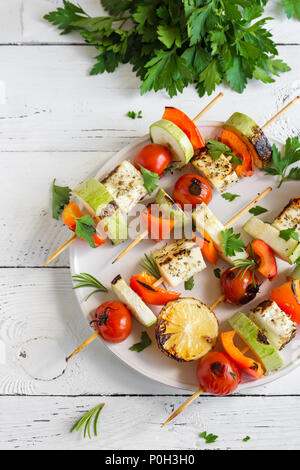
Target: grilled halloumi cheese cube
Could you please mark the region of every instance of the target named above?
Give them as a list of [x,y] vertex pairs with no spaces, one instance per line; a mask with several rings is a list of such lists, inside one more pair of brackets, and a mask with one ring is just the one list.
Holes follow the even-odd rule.
[[226,256],[222,244],[221,232],[226,230],[225,226],[221,223],[205,203],[201,203],[192,213],[193,221],[198,231],[205,230],[212,239],[215,247],[221,257],[230,264],[234,265],[235,260],[240,259],[245,259],[249,257],[246,251],[238,252],[233,256]]
[[203,270],[206,266],[200,249],[197,243],[192,240],[182,239],[164,246],[164,247],[153,252],[154,258],[157,264],[162,277],[170,286],[174,287],[181,283],[186,281],[192,277],[195,274]]
[[145,188],[143,178],[140,172],[128,160],[124,160],[121,164],[116,167],[108,176],[101,181],[113,197],[120,209],[124,214],[128,214],[135,205],[146,196],[147,192]]
[[206,147],[196,151],[194,156],[191,162],[196,169],[207,179],[217,192],[222,193],[228,189],[232,185],[238,182],[238,177],[232,165],[223,153],[218,159],[213,159],[210,155],[208,150]]
[[131,288],[124,280],[121,275],[117,275],[111,282],[111,286],[113,291],[121,302],[125,304],[137,320],[143,325],[148,327],[156,323],[157,319],[152,311],[143,301]]
[[250,314],[250,318],[259,328],[265,335],[269,341],[275,348],[279,350],[283,349],[288,342],[292,340],[296,333],[297,327],[296,323],[294,323],[286,313],[282,311],[274,301],[268,300],[259,304]]
[[274,221],[272,225],[276,228],[281,231],[282,230],[291,229],[295,227],[297,232],[300,238],[300,197],[296,197],[298,198],[291,199],[289,202],[277,217]]

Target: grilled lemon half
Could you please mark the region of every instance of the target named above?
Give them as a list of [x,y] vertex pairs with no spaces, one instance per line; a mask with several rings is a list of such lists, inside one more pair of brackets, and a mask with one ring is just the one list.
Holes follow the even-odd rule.
[[198,300],[193,298],[180,298],[166,304],[159,315],[156,327],[156,337],[159,348],[170,357],[178,361],[189,361],[196,360],[207,354],[215,345],[219,334],[219,327],[217,319],[215,315],[205,304]]

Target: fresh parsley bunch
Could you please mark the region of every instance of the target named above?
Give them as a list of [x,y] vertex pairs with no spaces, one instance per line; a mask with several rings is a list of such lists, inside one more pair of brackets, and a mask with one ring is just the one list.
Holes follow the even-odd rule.
[[[273,77],[291,69],[285,63],[275,57],[278,53],[271,34],[264,26],[270,18],[262,18],[266,0],[100,0],[103,6],[110,16],[100,17],[91,17],[79,6],[64,0],[63,7],[49,13],[44,17],[60,29],[63,35],[77,30],[87,43],[95,46],[98,51],[96,62],[91,71],[92,75],[114,71],[120,63],[130,63],[135,73],[142,80],[141,93],[165,89],[171,97],[182,91],[189,84],[194,83],[200,96],[209,95],[224,81],[233,89],[240,93],[244,90],[249,79],[255,78],[265,83],[275,82]],[[292,15],[291,0],[284,5]]]

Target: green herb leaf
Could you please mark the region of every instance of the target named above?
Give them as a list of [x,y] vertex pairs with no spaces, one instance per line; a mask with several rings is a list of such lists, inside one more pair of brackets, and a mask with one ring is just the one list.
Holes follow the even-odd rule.
[[147,273],[151,275],[157,279],[160,279],[161,275],[157,264],[152,252],[151,252],[149,257],[146,253],[144,256],[144,258],[141,263],[139,263],[140,266],[147,271]]
[[216,140],[210,139],[208,139],[206,145],[209,150],[210,155],[214,160],[219,159],[221,155],[224,155],[229,156],[229,155],[233,156],[233,155],[230,148],[221,142]]
[[146,169],[139,164],[140,168],[144,181],[144,185],[148,194],[151,195],[154,190],[158,187],[159,178],[158,174]]
[[293,239],[297,241],[298,242],[300,242],[299,235],[297,231],[296,230],[296,226],[294,227],[289,229],[281,230],[279,236],[281,238],[287,241],[291,239]]
[[252,207],[249,211],[249,213],[253,214],[253,215],[257,216],[266,212],[268,212],[268,210],[263,207],[259,206],[254,206],[256,207]]
[[243,441],[246,442],[250,440],[252,438],[249,436],[245,436],[247,437],[243,438]]
[[226,200],[230,201],[230,202],[234,201],[237,197],[240,197],[240,195],[236,194],[232,194],[228,192],[227,192],[223,194],[222,193],[222,197]]
[[137,113],[133,111],[128,111],[126,115],[128,117],[132,119],[137,119],[135,118],[141,119],[142,117],[142,112],[141,110],[137,112]]
[[221,231],[222,247],[223,245],[224,252],[226,256],[233,256],[238,252],[243,252],[245,247],[241,238],[240,239],[241,235],[240,233],[234,235],[233,228],[228,228],[230,229],[225,229],[225,231]]
[[85,299],[86,301],[93,295],[98,292],[108,292],[108,289],[97,279],[91,275],[86,273],[79,273],[81,274],[76,274],[72,276],[73,281],[77,284],[72,289],[76,289],[84,287],[88,287],[96,289],[90,293]]
[[200,435],[201,438],[205,439],[205,440],[207,444],[214,443],[218,438],[218,436],[211,433],[209,434],[208,435],[206,431],[204,433],[203,431]]
[[88,435],[91,440],[91,434],[90,427],[93,420],[93,423],[94,433],[96,437],[98,434],[98,421],[100,413],[103,408],[105,404],[101,403],[81,417],[74,425],[71,429],[70,432],[76,431],[80,431],[84,426],[84,438]]
[[152,344],[152,342],[150,338],[147,333],[148,332],[143,331],[141,334],[141,341],[135,344],[129,348],[129,350],[139,352],[143,351],[146,348]]
[[86,240],[92,248],[96,248],[94,241],[93,236],[95,233],[95,223],[92,218],[88,215],[85,215],[79,219],[76,220],[76,227],[75,232],[78,237],[78,238],[82,238]]
[[215,270],[214,268],[214,274],[216,278],[220,279],[221,277],[221,272],[220,268],[216,268]]
[[231,376],[235,379],[237,379],[237,375],[235,373],[231,372],[229,372]]
[[71,194],[71,189],[68,187],[63,187],[55,185],[56,178],[55,180],[54,178],[52,185],[52,217],[57,220],[58,220],[59,216],[61,213],[64,207],[69,203]]
[[192,276],[191,278],[186,281],[185,280],[184,286],[185,290],[192,290],[194,287],[194,277]]
[[283,156],[275,145],[272,146],[272,153],[273,165],[269,167],[262,168],[261,170],[268,174],[276,176],[277,175],[281,177],[278,185],[278,189],[286,179],[299,180],[300,178],[300,167],[292,168],[288,174],[287,173],[288,167],[296,162],[300,161],[300,141],[298,137],[289,138],[286,141],[285,148],[285,152]]

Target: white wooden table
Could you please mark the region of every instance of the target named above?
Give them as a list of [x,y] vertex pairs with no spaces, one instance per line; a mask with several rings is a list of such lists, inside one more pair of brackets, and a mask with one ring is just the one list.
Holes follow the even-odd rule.
[[[79,36],[59,36],[58,31],[41,19],[44,14],[60,5],[60,0],[11,0],[0,2],[0,186],[1,190],[0,227],[1,258],[0,275],[0,346],[6,350],[6,359],[0,366],[0,448],[43,449],[47,448],[158,449],[205,449],[205,442],[198,436],[204,429],[220,437],[209,449],[270,449],[300,448],[300,389],[299,370],[280,380],[247,393],[223,398],[202,397],[164,430],[159,427],[173,409],[183,402],[186,393],[155,383],[127,368],[97,341],[74,359],[63,376],[55,381],[34,380],[27,372],[22,351],[30,346],[36,360],[37,345],[59,346],[65,354],[87,337],[90,331],[82,316],[71,287],[68,254],[63,254],[47,269],[40,268],[44,261],[69,235],[68,230],[52,219],[49,209],[49,186],[55,176],[60,184],[72,185],[94,173],[109,156],[133,139],[146,133],[149,124],[161,115],[165,105],[175,105],[193,116],[211,99],[207,97],[200,100],[192,86],[171,101],[164,92],[139,96],[139,81],[127,66],[122,66],[113,74],[94,77],[87,76],[96,50],[83,44]],[[292,67],[292,71],[283,75],[272,85],[251,83],[244,94],[240,95],[224,88],[225,98],[207,114],[206,119],[222,120],[238,109],[262,123],[300,92],[300,26],[295,20],[287,20],[278,10],[275,1],[266,12],[277,18],[272,26],[281,57]],[[89,441],[68,432],[78,416],[100,402],[107,403],[101,415],[101,433],[100,438]],[[289,135],[299,133],[300,107],[296,106],[270,130],[275,137],[284,139]],[[92,13],[101,12],[98,0],[81,0],[82,6]],[[127,110],[143,110],[143,119],[133,121],[125,116]],[[245,444],[242,440],[248,434],[252,439]]]

